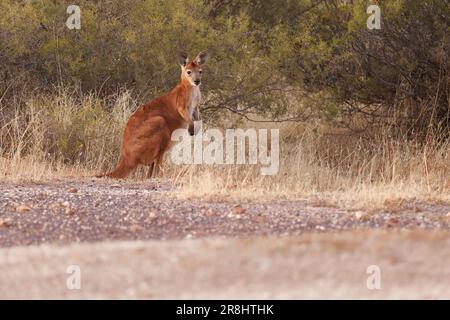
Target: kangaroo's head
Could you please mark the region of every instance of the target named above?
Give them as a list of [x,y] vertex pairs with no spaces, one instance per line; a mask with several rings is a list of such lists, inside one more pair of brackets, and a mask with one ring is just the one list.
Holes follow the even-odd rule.
[[202,66],[206,63],[208,56],[207,52],[203,51],[198,54],[194,60],[190,61],[186,53],[180,52],[177,57],[179,62],[181,66],[181,79],[187,81],[193,86],[198,86],[201,84],[202,74]]

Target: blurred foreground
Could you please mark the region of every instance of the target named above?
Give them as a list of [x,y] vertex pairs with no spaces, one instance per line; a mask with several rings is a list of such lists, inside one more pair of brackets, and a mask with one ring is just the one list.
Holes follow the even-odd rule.
[[[446,234],[418,231],[354,231],[335,234],[307,234],[296,237],[272,238],[183,240],[178,241],[110,242],[91,244],[75,244],[63,247],[51,245],[4,249],[0,249],[0,298],[76,298],[87,298],[232,299],[308,299],[312,298],[399,299],[423,299],[450,298],[450,273],[448,267],[450,263],[450,236]],[[67,279],[70,275],[65,272],[70,265],[79,265],[81,273],[81,290],[69,290],[66,286]],[[368,290],[367,279],[372,275],[367,273],[367,267],[377,265],[381,270],[380,289]]]

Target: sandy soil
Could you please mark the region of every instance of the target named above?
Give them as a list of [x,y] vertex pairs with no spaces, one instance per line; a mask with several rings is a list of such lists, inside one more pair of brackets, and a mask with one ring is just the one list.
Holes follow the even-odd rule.
[[[450,298],[450,235],[420,231],[355,231],[336,234],[309,234],[293,237],[270,237],[246,239],[209,239],[132,242],[107,242],[61,246],[50,245],[0,249],[0,298],[117,298],[126,299],[130,298],[243,299],[304,299],[308,298],[367,299],[388,298],[425,299]],[[71,275],[67,273],[67,269],[72,264],[80,267],[81,290],[68,290],[66,282]],[[373,264],[380,268],[380,289],[368,290],[367,283],[368,276],[367,268]]]
[[[0,184],[0,252],[0,298],[235,298],[239,299],[288,298],[450,298],[450,204],[429,204],[410,201],[391,211],[367,212],[322,206],[318,203],[305,200],[277,200],[250,202],[208,201],[177,199],[168,185],[151,183],[114,182],[106,180],[87,180],[31,184]],[[67,269],[71,264],[81,267],[82,290],[69,290],[66,285]],[[381,271],[381,290],[367,289],[367,267],[377,264]]]

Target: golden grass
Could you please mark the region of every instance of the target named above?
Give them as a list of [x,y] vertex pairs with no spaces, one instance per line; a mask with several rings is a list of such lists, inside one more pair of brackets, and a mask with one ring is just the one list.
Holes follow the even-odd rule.
[[[374,209],[385,208],[390,209],[403,200],[415,200],[432,202],[439,201],[450,202],[450,149],[448,144],[432,147],[413,147],[412,143],[388,141],[386,145],[380,144],[377,149],[369,150],[366,141],[354,141],[350,138],[341,144],[331,136],[321,137],[320,135],[307,130],[293,147],[292,142],[286,142],[283,149],[291,152],[281,152],[280,173],[274,176],[260,176],[258,167],[252,168],[248,166],[215,167],[195,166],[187,167],[180,175],[180,169],[176,170],[170,178],[180,186],[182,197],[230,197],[237,200],[243,198],[252,199],[303,198],[319,200],[325,205],[335,205],[355,208]],[[332,139],[335,143],[330,145],[327,139]]]
[[[357,208],[385,208],[409,199],[450,202],[450,147],[448,142],[437,143],[432,138],[423,143],[391,138],[386,131],[378,134],[378,138],[364,139],[346,131],[315,124],[270,124],[271,128],[280,127],[280,172],[273,176],[261,176],[258,165],[226,165],[212,166],[202,165],[178,166],[170,163],[168,156],[164,167],[164,179],[177,187],[176,196],[187,198],[275,199],[282,198],[297,198],[318,199],[326,205],[336,205]],[[112,97],[100,99],[94,95],[82,95],[77,90],[64,89],[53,95],[24,97],[10,105],[0,104],[0,181],[46,181],[59,178],[78,178],[89,177],[114,167],[118,157],[123,127],[128,117],[138,105],[129,92],[123,91]],[[129,179],[142,180],[146,169],[141,169]],[[246,127],[254,127],[255,123],[245,123]]]

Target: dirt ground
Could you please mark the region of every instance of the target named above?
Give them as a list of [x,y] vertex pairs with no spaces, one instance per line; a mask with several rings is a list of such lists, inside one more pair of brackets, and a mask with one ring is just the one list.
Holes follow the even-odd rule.
[[[79,181],[59,181],[48,183],[0,184],[0,248],[0,298],[224,298],[248,299],[273,298],[450,298],[450,204],[429,204],[410,201],[391,211],[366,212],[325,206],[318,201],[280,199],[236,202],[178,199],[169,185],[161,183],[116,182],[96,179]],[[66,287],[67,269],[69,265],[78,265],[81,271],[82,290],[70,290]],[[381,289],[369,290],[366,284],[369,265],[379,266],[381,273]]]
[[[450,298],[450,235],[418,231],[354,231],[334,234],[308,234],[292,237],[262,237],[247,239],[208,239],[132,242],[107,242],[76,244],[65,246],[50,245],[0,249],[0,298],[64,298],[78,299],[95,298],[130,299],[135,298],[182,299],[331,299],[382,299],[425,299]],[[80,268],[81,290],[71,290],[65,285],[69,277],[68,267],[75,265]],[[368,269],[372,264],[380,268],[380,289],[367,289]]]

